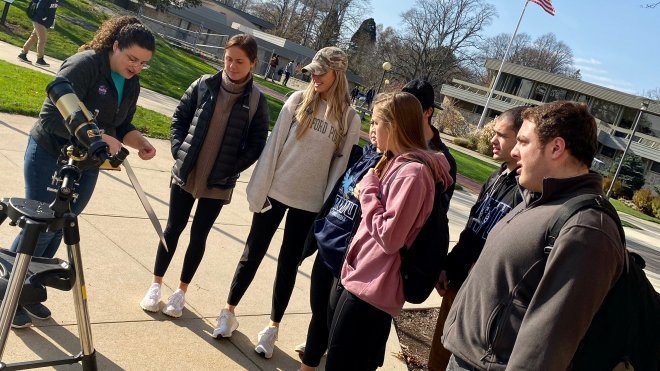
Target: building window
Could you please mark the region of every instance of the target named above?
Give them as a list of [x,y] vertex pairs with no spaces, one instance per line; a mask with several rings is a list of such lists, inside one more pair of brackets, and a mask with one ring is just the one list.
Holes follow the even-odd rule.
[[584,103],[588,105],[591,97],[586,95],[577,93],[577,95],[574,100],[577,102]]
[[614,158],[614,157],[616,154],[616,149],[610,147],[604,146],[603,146],[600,153],[604,156],[610,158]]
[[660,138],[660,117],[646,112],[641,116],[638,126],[638,132],[644,134],[655,137],[656,138]]
[[555,87],[551,87],[547,102],[550,102],[562,100],[567,100],[568,92],[567,90],[561,88]]
[[591,112],[593,116],[601,120],[611,124],[615,124],[617,116],[621,106],[614,103],[604,101],[600,99],[594,99],[591,108]]
[[627,107],[624,107],[623,114],[618,126],[627,129],[631,129],[638,112],[638,110]]
[[653,172],[660,174],[660,162],[656,162],[654,161],[649,169]]
[[535,87],[535,88],[533,93],[531,97],[531,99],[541,102],[544,102],[544,98],[548,90],[548,86],[544,84],[540,84]]

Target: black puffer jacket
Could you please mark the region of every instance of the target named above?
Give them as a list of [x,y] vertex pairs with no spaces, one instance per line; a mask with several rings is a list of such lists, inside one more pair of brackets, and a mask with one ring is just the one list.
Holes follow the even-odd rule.
[[[246,85],[245,91],[232,108],[219,153],[207,182],[208,187],[227,189],[233,188],[241,172],[253,164],[259,157],[266,143],[269,119],[268,107],[265,96],[249,81]],[[212,76],[206,74],[193,82],[184,94],[174,114],[171,129],[171,148],[175,163],[172,170],[173,179],[179,186],[183,186],[195,164],[209,127],[221,81],[222,71]],[[250,95],[252,92],[259,94],[258,104],[252,119],[248,124]],[[197,98],[201,90],[203,97]],[[200,90],[199,84],[206,84]]]

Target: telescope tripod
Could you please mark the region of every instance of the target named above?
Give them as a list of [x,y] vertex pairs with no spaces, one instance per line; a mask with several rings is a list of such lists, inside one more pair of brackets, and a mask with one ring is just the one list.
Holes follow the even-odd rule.
[[[17,225],[23,229],[23,236],[18,246],[4,297],[0,306],[0,370],[12,370],[71,364],[81,362],[83,370],[97,370],[96,352],[93,345],[80,247],[80,236],[77,216],[70,211],[70,203],[74,197],[76,182],[80,179],[81,171],[76,165],[76,161],[71,159],[59,168],[57,180],[61,181],[56,198],[51,204],[20,198],[7,198],[0,200],[0,224],[9,216],[11,225]],[[39,236],[42,232],[59,230],[63,230],[63,236],[68,252],[68,274],[62,275],[62,266],[67,264],[59,259],[51,259],[53,267],[59,271],[56,277],[43,277],[44,285],[52,286],[61,289],[72,289],[81,349],[79,354],[59,360],[41,360],[9,364],[2,363],[2,359],[10,327],[19,302],[23,299],[21,295],[23,288],[30,289],[26,280]]]

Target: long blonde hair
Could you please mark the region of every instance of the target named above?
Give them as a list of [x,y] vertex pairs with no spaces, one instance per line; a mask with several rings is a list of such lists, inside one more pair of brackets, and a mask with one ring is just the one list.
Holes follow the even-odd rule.
[[[387,126],[389,137],[389,141],[395,144],[401,152],[405,154],[406,158],[422,163],[429,167],[434,177],[441,171],[438,164],[433,158],[434,154],[428,150],[428,145],[424,136],[424,126],[423,113],[420,101],[413,95],[405,92],[381,93],[374,98],[373,109],[375,113],[376,109],[383,122],[378,124]],[[387,165],[395,157],[390,149],[384,148],[383,155],[375,167],[377,175],[382,179]]]
[[[327,108],[325,114],[326,120],[332,123],[337,121],[337,131],[342,137],[346,135],[346,129],[343,117],[350,104],[350,98],[348,92],[348,82],[344,71],[338,70],[333,70],[335,74],[335,79],[330,89],[326,92]],[[301,138],[311,125],[319,107],[321,101],[321,97],[319,93],[315,92],[313,79],[308,85],[304,92],[301,101],[296,108],[296,112],[295,117],[298,124],[296,131],[296,138]],[[336,144],[338,147],[342,141],[340,140]]]

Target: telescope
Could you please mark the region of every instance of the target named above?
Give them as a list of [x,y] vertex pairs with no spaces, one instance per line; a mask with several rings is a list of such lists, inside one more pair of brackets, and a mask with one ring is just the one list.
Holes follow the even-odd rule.
[[78,98],[69,80],[63,77],[56,77],[52,82],[47,85],[46,90],[49,98],[55,105],[63,117],[66,128],[71,135],[73,144],[82,153],[74,160],[79,161],[87,160],[97,166],[110,158],[108,145],[102,139],[101,132],[96,123],[94,117],[85,106]]

